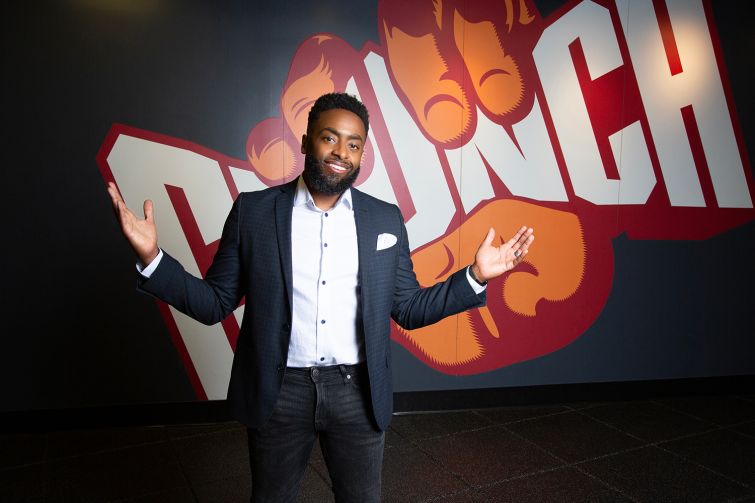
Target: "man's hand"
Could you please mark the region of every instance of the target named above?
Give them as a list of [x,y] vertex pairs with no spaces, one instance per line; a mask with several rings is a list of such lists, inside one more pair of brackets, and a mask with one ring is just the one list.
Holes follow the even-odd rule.
[[475,254],[475,261],[471,268],[474,277],[483,282],[495,278],[512,269],[524,259],[534,239],[534,230],[523,225],[514,236],[499,247],[493,246],[493,239],[496,234],[494,229],[490,228],[487,235]]
[[114,183],[110,182],[107,189],[110,196],[123,233],[143,266],[147,266],[157,257],[159,250],[157,243],[157,231],[153,214],[153,204],[151,200],[145,200],[143,208],[145,219],[138,218],[126,205]]

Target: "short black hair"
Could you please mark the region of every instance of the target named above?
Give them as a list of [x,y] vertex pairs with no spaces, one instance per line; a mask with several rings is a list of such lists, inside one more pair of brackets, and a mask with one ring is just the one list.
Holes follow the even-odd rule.
[[319,97],[315,102],[309,112],[308,116],[307,133],[309,133],[312,126],[319,118],[320,114],[325,111],[333,109],[344,109],[353,113],[361,119],[364,125],[366,135],[369,130],[369,115],[367,109],[364,104],[355,97],[345,93],[329,93]]

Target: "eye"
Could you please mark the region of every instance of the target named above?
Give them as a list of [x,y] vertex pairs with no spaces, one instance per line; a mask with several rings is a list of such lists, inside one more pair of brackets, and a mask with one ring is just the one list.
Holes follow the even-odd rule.
[[332,136],[327,136],[327,135],[323,137],[323,141],[324,141],[328,143],[333,143],[335,142],[335,138]]
[[352,143],[353,144],[349,144],[349,148],[353,151],[357,151],[361,149],[360,145]]

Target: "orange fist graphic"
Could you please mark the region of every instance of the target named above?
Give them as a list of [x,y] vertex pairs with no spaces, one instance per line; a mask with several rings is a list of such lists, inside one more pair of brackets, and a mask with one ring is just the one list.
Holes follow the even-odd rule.
[[[430,0],[417,2],[381,1],[378,13],[379,30],[395,87],[427,138],[441,146],[455,147],[466,142],[475,129],[477,107],[495,122],[511,124],[517,111],[531,108],[532,94],[525,85],[524,76],[532,68],[531,50],[533,26],[538,19],[526,0],[504,0],[492,6],[487,2],[471,2],[459,0]],[[516,45],[510,42],[516,36]]]
[[[475,251],[490,227],[496,228],[502,238],[511,236],[522,224],[534,228],[538,238],[523,263],[501,277],[491,281],[487,288],[487,306],[451,317],[429,327],[408,331],[394,326],[393,338],[426,364],[445,373],[475,374],[543,355],[567,345],[587,329],[602,308],[612,281],[613,267],[611,244],[604,236],[590,235],[572,203],[539,205],[513,199],[504,189],[467,216],[457,201],[458,222],[446,234],[413,252],[414,267],[421,285],[430,285],[473,262]],[[369,49],[383,56],[393,89],[421,132],[443,158],[445,149],[457,149],[469,142],[475,133],[480,112],[502,128],[501,134],[516,139],[512,128],[532,111],[537,78],[531,51],[542,30],[541,18],[529,0],[501,0],[497,2],[450,0],[403,1],[384,0],[378,6],[378,30],[383,46]],[[270,186],[296,178],[303,168],[300,147],[310,107],[321,94],[345,90],[359,74],[364,77],[364,56],[335,35],[319,34],[304,41],[295,53],[280,99],[280,116],[267,119],[254,127],[247,140],[247,154],[253,171]],[[368,139],[357,186],[371,175],[375,154]],[[411,201],[411,195],[391,178],[397,198]],[[413,166],[396,166],[384,157],[389,175]],[[373,117],[380,123],[381,110],[372,108]],[[402,131],[389,130],[382,136],[402,135]]]
[[[499,233],[501,242],[517,230],[519,222],[527,222],[537,230],[537,242],[530,250],[524,262],[510,272],[488,284],[488,306],[447,318],[431,326],[409,331],[398,328],[399,337],[439,368],[449,370],[466,366],[473,362],[491,369],[501,366],[504,355],[514,356],[511,352],[511,340],[523,336],[514,332],[502,318],[491,313],[491,309],[508,311],[512,315],[526,320],[538,316],[538,303],[563,301],[573,295],[580,286],[584,275],[585,259],[585,246],[581,224],[575,215],[512,200],[497,200],[491,202],[472,215],[456,230],[431,243],[413,254],[414,267],[421,285],[428,286],[446,278],[460,268],[473,262],[480,235],[484,236],[492,221],[501,223]],[[530,349],[537,344],[529,344]]]

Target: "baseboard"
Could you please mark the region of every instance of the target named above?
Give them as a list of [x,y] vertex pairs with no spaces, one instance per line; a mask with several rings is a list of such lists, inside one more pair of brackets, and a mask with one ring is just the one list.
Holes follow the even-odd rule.
[[[396,414],[426,411],[443,411],[508,406],[538,405],[590,401],[606,401],[652,399],[681,397],[731,395],[755,396],[755,375],[595,383],[584,383],[515,387],[434,391],[400,392],[394,393],[394,410]],[[83,429],[224,422],[233,420],[225,400],[177,403],[131,404],[64,409],[15,411],[0,412],[0,432],[40,432]]]
[[728,395],[755,395],[755,375],[744,375],[658,380],[564,384],[480,389],[404,392],[394,393],[394,409],[396,413],[469,409],[508,406],[520,406],[578,402],[583,401],[620,401],[677,397]]

